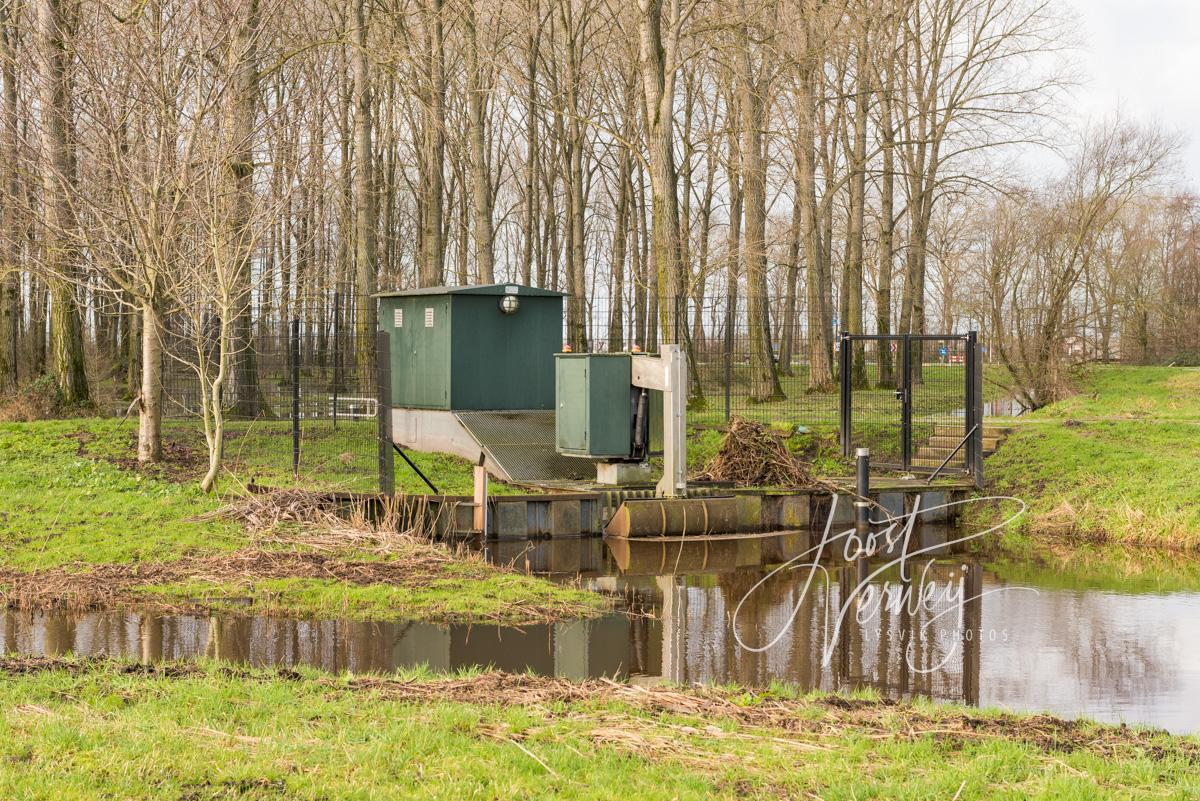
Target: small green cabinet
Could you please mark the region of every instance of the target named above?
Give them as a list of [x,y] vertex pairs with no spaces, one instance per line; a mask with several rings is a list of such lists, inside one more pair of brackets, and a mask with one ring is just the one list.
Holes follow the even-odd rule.
[[582,354],[560,353],[555,355],[556,401],[556,447],[559,452],[567,455],[601,459],[628,459],[632,458],[633,410],[631,396],[631,359],[628,353],[604,354]]

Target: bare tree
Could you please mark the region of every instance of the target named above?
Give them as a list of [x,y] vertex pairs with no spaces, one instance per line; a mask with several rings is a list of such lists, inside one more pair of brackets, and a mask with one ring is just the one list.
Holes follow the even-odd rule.
[[89,387],[86,373],[82,325],[76,287],[80,272],[75,213],[71,201],[76,188],[76,164],[74,151],[71,40],[78,10],[72,0],[38,0],[38,31],[42,62],[40,90],[43,161],[42,186],[44,197],[45,268],[51,292],[50,337],[53,369],[64,401],[73,404],[89,401]]

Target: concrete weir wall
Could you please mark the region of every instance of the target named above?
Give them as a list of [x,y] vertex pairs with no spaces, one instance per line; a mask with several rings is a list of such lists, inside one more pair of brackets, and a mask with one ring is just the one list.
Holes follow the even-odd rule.
[[[854,498],[848,494],[838,495],[835,505],[833,493],[825,490],[701,489],[685,500],[654,499],[651,490],[627,490],[490,497],[488,501],[487,536],[503,539],[530,539],[609,535],[630,537],[697,536],[756,533],[823,528],[831,518],[833,527],[853,526]],[[872,518],[879,521],[885,514],[897,517],[911,513],[918,503],[921,511],[919,523],[953,523],[960,507],[938,508],[967,496],[968,488],[940,487],[897,487],[873,492],[870,497],[879,505],[872,510]],[[441,535],[474,534],[471,498],[444,496],[429,500]]]

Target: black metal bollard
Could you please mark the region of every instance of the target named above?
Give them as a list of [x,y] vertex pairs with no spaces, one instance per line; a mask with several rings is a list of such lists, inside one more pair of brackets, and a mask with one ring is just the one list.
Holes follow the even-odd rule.
[[[855,529],[860,545],[860,549],[865,548],[870,533],[868,496],[870,491],[869,462],[869,448],[857,448],[856,453],[856,492],[858,497],[855,502]],[[858,580],[860,584],[865,581],[869,573],[869,556],[863,549],[856,560]]]

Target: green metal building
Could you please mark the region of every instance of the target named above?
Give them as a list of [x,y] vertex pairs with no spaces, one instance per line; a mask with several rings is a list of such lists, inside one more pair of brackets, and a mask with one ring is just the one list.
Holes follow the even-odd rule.
[[563,293],[513,284],[479,286],[435,287],[377,294],[379,328],[390,335],[392,407],[441,410],[553,410],[555,406],[555,353],[561,349],[563,332]]

